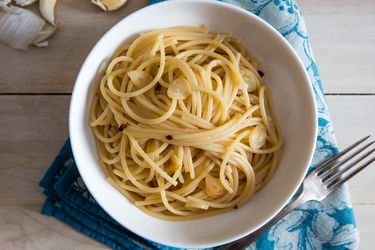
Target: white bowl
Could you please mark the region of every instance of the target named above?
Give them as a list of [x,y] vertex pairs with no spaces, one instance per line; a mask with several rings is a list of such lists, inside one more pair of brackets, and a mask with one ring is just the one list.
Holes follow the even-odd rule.
[[[194,248],[210,247],[226,243],[244,236],[257,229],[275,215],[291,198],[303,180],[313,155],[317,132],[317,112],[312,88],[303,65],[292,48],[278,32],[263,20],[244,10],[234,6],[216,1],[205,1],[191,0],[189,1],[168,1],[144,8],[126,17],[109,30],[98,42],[87,57],[78,75],[71,100],[69,120],[70,137],[75,160],[82,178],[90,192],[103,209],[124,227],[143,237],[159,243],[175,247]],[[282,150],[282,158],[278,168],[270,183],[239,209],[202,219],[179,222],[165,221],[151,217],[137,208],[107,182],[99,165],[92,132],[89,126],[89,108],[93,95],[108,61],[118,46],[141,32],[164,27],[183,25],[200,25],[207,24],[211,32],[230,33],[241,39],[247,49],[264,60],[262,68],[271,91],[277,117],[280,123],[285,141]]]

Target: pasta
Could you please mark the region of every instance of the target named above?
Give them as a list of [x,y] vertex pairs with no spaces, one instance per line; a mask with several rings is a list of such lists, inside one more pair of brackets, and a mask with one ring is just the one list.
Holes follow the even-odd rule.
[[243,204],[270,180],[279,162],[282,137],[272,107],[269,92],[257,69],[258,62],[241,44],[237,39],[227,34],[217,34],[209,33],[207,27],[192,27],[185,26],[156,30],[142,34],[130,44],[123,46],[116,51],[101,80],[100,85],[91,105],[90,122],[95,138],[100,163],[109,182],[138,207],[147,213],[158,218],[172,220],[183,220],[197,218],[237,208]]

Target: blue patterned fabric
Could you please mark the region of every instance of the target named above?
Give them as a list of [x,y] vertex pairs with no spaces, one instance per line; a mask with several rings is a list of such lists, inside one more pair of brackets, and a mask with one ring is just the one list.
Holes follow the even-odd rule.
[[[47,199],[41,213],[53,216],[85,234],[101,242],[114,249],[162,249],[169,250],[173,248],[157,244],[146,240],[132,233],[120,225],[101,209],[87,190],[78,172],[74,162],[69,141],[68,139],[41,181],[40,185],[44,190]],[[347,189],[343,187],[331,195],[322,202],[308,202],[294,210],[265,233],[248,248],[250,249],[357,249],[359,238]],[[319,115],[319,132],[317,140],[317,145],[312,164],[311,169],[323,160],[337,153],[338,149],[328,111],[324,98],[324,94],[316,63],[313,57],[304,21],[299,8],[293,0],[222,0],[241,7],[257,15],[272,25],[284,36],[297,52],[304,64],[308,72],[314,89]],[[155,3],[161,1],[149,1]]]

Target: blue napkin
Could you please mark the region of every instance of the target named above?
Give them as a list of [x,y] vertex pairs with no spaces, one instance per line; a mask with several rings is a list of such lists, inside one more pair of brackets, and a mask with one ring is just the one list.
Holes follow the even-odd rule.
[[[134,234],[121,226],[102,210],[87,190],[77,170],[68,139],[40,182],[40,186],[44,189],[44,193],[47,197],[43,208],[42,213],[56,218],[70,225],[77,230],[97,240],[114,249],[166,249],[170,250],[174,248],[148,241]],[[359,241],[359,237],[347,188],[344,186],[321,202],[308,202],[293,211],[276,224],[251,245],[248,249],[357,249]],[[338,149],[328,111],[324,98],[324,94],[316,63],[312,55],[310,44],[305,25],[300,9],[293,0],[224,0],[224,1],[241,7],[257,15],[272,25],[284,36],[297,52],[308,71],[315,94],[319,115],[319,133],[317,139],[317,146],[311,168],[315,167],[321,161],[337,153]],[[161,2],[156,0],[151,0],[150,3]]]

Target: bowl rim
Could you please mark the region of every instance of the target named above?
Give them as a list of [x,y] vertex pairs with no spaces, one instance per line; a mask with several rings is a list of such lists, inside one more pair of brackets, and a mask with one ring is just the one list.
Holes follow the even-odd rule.
[[220,241],[208,242],[204,245],[192,242],[187,246],[186,242],[162,241],[149,235],[145,235],[142,231],[136,230],[120,223],[123,226],[130,231],[146,239],[162,244],[174,247],[188,248],[206,248],[221,245],[243,237],[249,234],[265,224],[281,210],[290,200],[294,196],[301,184],[311,164],[316,145],[316,140],[318,133],[318,116],[317,105],[312,84],[309,76],[301,59],[297,53],[285,38],[272,26],[264,20],[251,12],[232,4],[219,1],[205,0],[181,0],[177,1],[164,1],[146,6],[126,16],[115,24],[108,30],[104,33],[91,49],[88,55],[82,65],[77,76],[72,92],[69,109],[69,133],[73,155],[79,172],[88,190],[103,210],[111,216],[115,221],[122,221],[114,216],[109,207],[105,205],[101,195],[90,191],[95,190],[92,186],[92,182],[88,181],[90,179],[83,168],[84,159],[80,157],[79,150],[80,146],[75,139],[79,136],[75,131],[76,126],[78,125],[74,110],[77,102],[81,95],[78,89],[81,81],[85,81],[85,69],[94,56],[92,52],[98,49],[106,38],[108,36],[127,19],[157,6],[190,3],[188,4],[202,3],[220,6],[231,9],[245,15],[252,20],[261,24],[280,39],[282,43],[302,70],[304,79],[308,89],[309,105],[312,111],[312,116],[314,123],[314,130],[310,133],[309,143],[310,148],[304,170],[297,182],[298,183],[283,204],[267,218],[253,230],[249,230],[245,231],[241,234],[223,239]]

